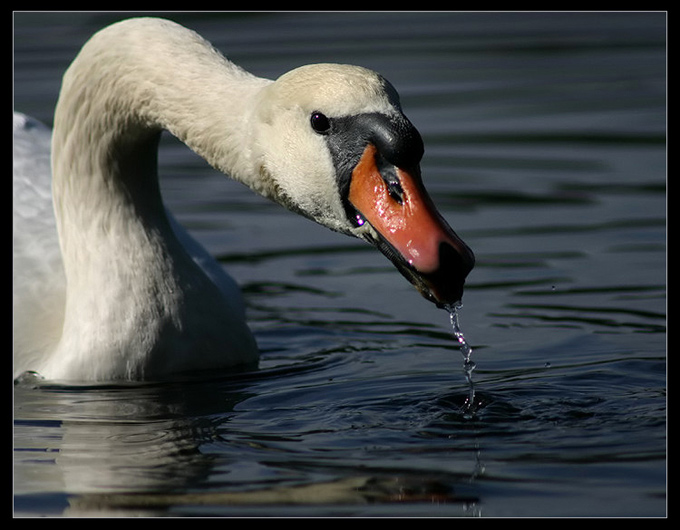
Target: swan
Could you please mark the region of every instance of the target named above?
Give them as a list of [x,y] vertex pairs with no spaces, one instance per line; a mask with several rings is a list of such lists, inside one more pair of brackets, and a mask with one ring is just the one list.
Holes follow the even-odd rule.
[[174,22],[156,18],[135,18],[118,22],[99,31],[85,44],[63,76],[52,131],[29,116],[14,114],[14,375],[35,371],[44,379],[65,381],[162,380],[198,371],[220,369],[258,363],[258,347],[245,319],[244,305],[236,283],[171,216],[162,204],[157,175],[157,149],[161,131],[166,129],[220,171],[262,195],[330,229],[366,240],[376,246],[427,299],[442,307],[461,299],[464,281],[474,264],[474,255],[439,214],[423,186],[419,168],[424,149],[420,134],[402,112],[396,89],[379,74],[359,66],[318,64],[299,67],[274,80],[257,77],[229,61],[198,34]]

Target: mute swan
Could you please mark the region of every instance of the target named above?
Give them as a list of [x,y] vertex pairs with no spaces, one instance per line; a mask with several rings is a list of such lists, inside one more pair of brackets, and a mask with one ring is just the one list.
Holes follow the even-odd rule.
[[141,18],[118,22],[92,36],[64,74],[51,140],[51,196],[49,131],[34,120],[19,114],[15,116],[14,165],[14,291],[15,377],[30,369],[51,380],[133,380],[170,378],[186,372],[255,363],[259,353],[245,319],[238,289],[215,261],[175,223],[162,204],[157,177],[157,146],[161,130],[168,130],[216,168],[261,194],[327,227],[369,241],[382,251],[425,297],[442,307],[460,300],[464,281],[474,262],[473,254],[438,214],[420,181],[419,163],[423,153],[422,137],[402,113],[395,89],[382,76],[361,67],[327,64],[303,66],[273,81],[256,77],[227,60],[196,33],[165,19]]

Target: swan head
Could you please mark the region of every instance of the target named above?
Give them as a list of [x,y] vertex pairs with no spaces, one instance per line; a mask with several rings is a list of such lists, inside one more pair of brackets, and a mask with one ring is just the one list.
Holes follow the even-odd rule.
[[257,170],[257,191],[333,230],[353,235],[374,244],[425,297],[439,306],[449,306],[461,301],[464,281],[474,264],[474,255],[438,212],[423,185],[420,173],[420,162],[424,152],[423,140],[417,130],[402,112],[398,94],[392,85],[377,73],[357,66],[330,64],[307,65],[288,72],[262,90],[255,108],[256,136],[253,140]]

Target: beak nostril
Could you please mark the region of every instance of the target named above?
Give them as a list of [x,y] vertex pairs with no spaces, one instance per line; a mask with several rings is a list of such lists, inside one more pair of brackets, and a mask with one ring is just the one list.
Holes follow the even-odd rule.
[[398,181],[387,181],[388,191],[391,198],[396,202],[401,205],[403,205],[404,199],[404,193],[403,189]]
[[399,205],[403,205],[404,201],[404,191],[397,173],[397,168],[392,164],[386,161],[384,157],[376,150],[375,157],[376,168],[386,184],[388,193],[391,199],[398,203]]

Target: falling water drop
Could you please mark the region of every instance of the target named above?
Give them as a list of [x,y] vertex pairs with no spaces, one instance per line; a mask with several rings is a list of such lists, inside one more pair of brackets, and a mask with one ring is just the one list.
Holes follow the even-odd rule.
[[451,323],[453,330],[454,337],[460,346],[460,349],[466,363],[470,362],[470,358],[472,353],[472,349],[466,340],[463,333],[460,328],[458,310],[463,307],[461,303],[448,308]]
[[458,303],[445,308],[449,311],[451,325],[453,329],[453,335],[459,346],[464,359],[463,367],[466,379],[469,386],[468,396],[465,403],[464,411],[466,417],[470,417],[474,416],[475,394],[474,384],[472,378],[472,373],[476,366],[471,359],[472,349],[468,343],[460,327],[459,318],[459,311],[462,307],[462,303]]

